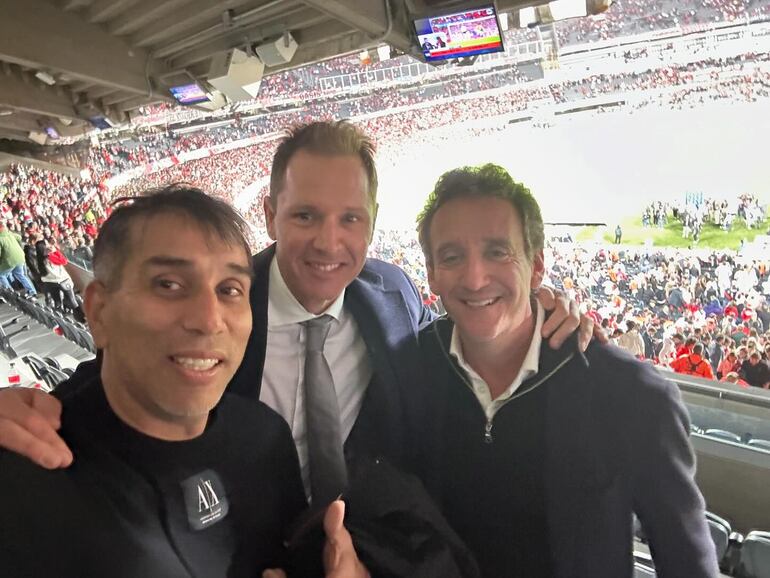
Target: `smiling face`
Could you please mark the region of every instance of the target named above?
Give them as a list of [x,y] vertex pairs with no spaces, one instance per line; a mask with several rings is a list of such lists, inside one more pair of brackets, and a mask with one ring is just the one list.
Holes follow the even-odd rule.
[[159,214],[146,219],[137,219],[131,226],[130,254],[123,265],[118,286],[109,289],[98,280],[90,284],[86,293],[85,307],[96,345],[103,350],[102,379],[108,400],[114,411],[124,422],[150,436],[165,439],[188,439],[200,434],[205,427],[209,411],[217,404],[225,388],[241,362],[251,329],[251,315],[248,297],[250,285],[249,258],[243,247],[228,244],[187,217],[174,214]]
[[268,234],[277,241],[276,256],[281,273],[292,293],[307,310],[313,313],[322,313],[359,274],[364,265],[374,223],[375,208],[367,193],[367,176],[361,159],[354,155],[324,156],[301,150],[292,156],[288,164],[283,189],[279,192],[274,206],[268,197],[264,202]]
[[526,255],[521,221],[516,210],[509,201],[493,197],[468,198],[460,197],[447,202],[436,211],[430,229],[431,263],[428,268],[428,278],[432,291],[441,296],[444,305],[460,332],[464,346],[495,343],[502,345],[515,341],[531,315],[530,292],[541,284],[544,271],[542,251],[537,252],[531,261]]

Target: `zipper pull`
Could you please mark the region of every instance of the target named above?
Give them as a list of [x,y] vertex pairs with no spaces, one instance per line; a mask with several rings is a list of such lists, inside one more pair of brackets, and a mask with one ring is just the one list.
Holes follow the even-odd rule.
[[488,444],[493,443],[494,439],[492,433],[493,423],[491,419],[486,422],[484,436],[484,442]]

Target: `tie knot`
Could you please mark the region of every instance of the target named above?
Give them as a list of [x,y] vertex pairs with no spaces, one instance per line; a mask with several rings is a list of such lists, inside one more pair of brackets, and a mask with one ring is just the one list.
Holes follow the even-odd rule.
[[330,330],[330,324],[333,318],[327,314],[310,320],[303,323],[306,328],[306,350],[323,352],[324,344]]

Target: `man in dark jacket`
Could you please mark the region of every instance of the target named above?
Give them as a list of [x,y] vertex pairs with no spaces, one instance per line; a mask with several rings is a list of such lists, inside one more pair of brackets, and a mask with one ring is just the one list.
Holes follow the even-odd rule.
[[420,334],[424,362],[431,368],[431,391],[427,392],[435,411],[426,427],[426,480],[448,520],[476,556],[484,576],[629,578],[633,575],[631,521],[635,511],[649,538],[658,576],[708,578],[718,576],[716,557],[705,519],[704,502],[694,482],[694,456],[688,440],[689,421],[676,387],[662,379],[652,366],[638,362],[617,348],[592,344],[583,356],[573,346],[554,351],[542,346],[539,330],[546,314],[530,297],[543,278],[543,223],[537,203],[527,189],[494,164],[451,171],[440,178],[419,219],[419,236],[426,258],[430,288],[441,297],[449,316],[438,320]]

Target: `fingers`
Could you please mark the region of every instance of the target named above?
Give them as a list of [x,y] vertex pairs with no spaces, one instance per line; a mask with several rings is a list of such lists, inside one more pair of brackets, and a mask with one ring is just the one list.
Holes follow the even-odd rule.
[[345,503],[341,500],[335,500],[328,507],[324,516],[323,524],[327,539],[332,539],[337,537],[344,528]]
[[553,291],[549,287],[541,286],[536,290],[535,296],[546,311],[551,311],[555,306],[555,296]]
[[0,446],[26,457],[40,466],[50,469],[65,467],[71,464],[73,457],[66,445],[56,432],[60,424],[59,418],[61,406],[58,400],[42,392],[32,389],[15,388],[0,391]]
[[549,317],[544,322],[541,333],[544,339],[549,339],[549,345],[557,350],[569,336],[578,328],[580,321],[577,304],[567,298],[565,294],[559,291],[554,291],[549,288],[541,287],[537,293],[537,298],[546,311],[550,311]]
[[[581,316],[580,325],[578,332],[578,347],[581,352],[585,352],[595,332],[595,322],[589,317],[584,315]],[[601,328],[599,328],[600,332]]]
[[286,574],[283,570],[279,569],[268,569],[262,572],[262,578],[287,578]]
[[344,502],[337,500],[330,505],[326,512],[324,519],[324,530],[327,538],[325,543],[323,555],[326,578],[369,578],[369,574],[366,568],[359,560],[350,534],[344,525],[345,507]]
[[599,342],[606,345],[610,342],[608,333],[598,324],[594,324],[593,331],[593,338]]
[[54,429],[58,430],[61,425],[60,419],[62,408],[60,401],[53,396],[35,389],[25,389],[29,394],[31,398],[31,407],[37,411]]

